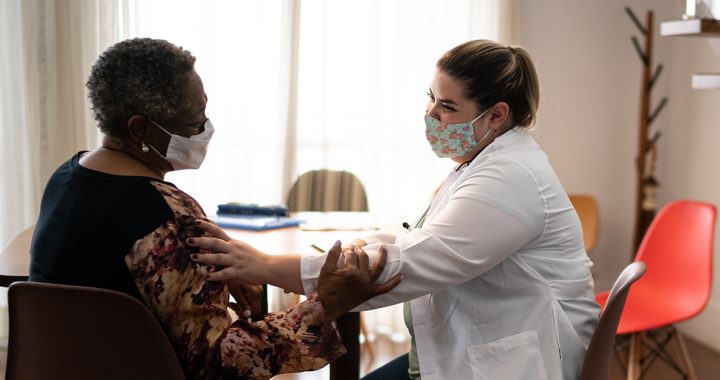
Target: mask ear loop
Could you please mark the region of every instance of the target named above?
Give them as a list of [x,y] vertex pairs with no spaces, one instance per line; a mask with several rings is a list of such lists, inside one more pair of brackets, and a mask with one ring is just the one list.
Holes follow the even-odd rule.
[[493,130],[489,128],[485,135],[478,141],[478,145],[482,143]]
[[[489,108],[488,108],[479,115],[474,119],[470,122],[471,127],[472,126],[474,122],[481,118],[483,116],[489,111],[490,111],[491,107]],[[488,130],[484,136],[479,140],[477,144],[479,145],[480,144],[487,138],[490,133],[494,131],[492,128],[488,128]]]
[[[167,158],[158,151],[152,144],[147,144],[149,143],[142,142],[141,147],[142,152],[147,153],[152,149],[155,152],[161,157],[167,161]],[[172,137],[173,134],[168,131],[153,120],[151,118],[147,117],[148,120],[153,124],[159,128],[165,133]]]

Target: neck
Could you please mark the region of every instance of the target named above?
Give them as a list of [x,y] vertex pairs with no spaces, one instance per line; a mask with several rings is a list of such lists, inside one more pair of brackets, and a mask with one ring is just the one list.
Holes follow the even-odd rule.
[[131,149],[128,144],[124,144],[122,140],[105,137],[100,148],[100,149],[109,154],[117,154],[119,159],[126,160],[128,164],[128,169],[137,171],[140,175],[152,177],[163,180],[167,171],[163,170],[157,165],[153,164],[152,159],[149,155],[151,153],[144,153],[138,149]]

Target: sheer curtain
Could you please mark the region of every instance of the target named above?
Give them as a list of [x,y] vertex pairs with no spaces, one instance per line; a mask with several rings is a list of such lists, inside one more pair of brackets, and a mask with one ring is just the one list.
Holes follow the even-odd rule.
[[153,1],[130,1],[127,14],[129,37],[149,37],[166,39],[191,51],[197,58],[196,69],[202,79],[209,98],[207,114],[213,121],[216,131],[205,161],[199,170],[168,173],[166,178],[196,198],[208,213],[214,213],[217,204],[230,201],[265,203],[279,203],[282,199],[282,177],[285,155],[289,72],[287,19],[292,11],[293,1],[268,0],[246,1],[218,0],[212,1],[157,0]]
[[[101,51],[117,40],[118,2],[111,0],[80,1],[64,0],[2,0],[0,4],[0,104],[0,150],[3,156],[0,166],[3,177],[0,185],[0,247],[4,247],[21,231],[35,222],[44,185],[53,170],[77,151],[91,149],[98,145],[98,133],[87,105],[84,86],[91,65]],[[6,335],[5,311],[1,311],[0,335]],[[0,295],[0,307],[6,307],[4,290]]]
[[150,2],[129,0],[125,14],[126,36],[164,38],[188,49],[198,58],[196,67],[204,82],[209,101],[207,113],[216,127],[216,134],[202,169],[170,173],[167,178],[197,198],[210,214],[218,203],[233,201],[264,203],[283,203],[290,184],[302,172],[321,167],[350,170],[359,176],[367,188],[371,210],[411,219],[421,212],[429,195],[453,164],[447,160],[439,160],[432,154],[424,138],[423,112],[427,99],[426,92],[437,58],[452,46],[472,38],[503,39],[503,19],[509,20],[506,3],[495,0],[461,0],[450,2],[439,0],[302,1],[284,0],[230,1],[157,0]]
[[79,150],[94,148],[98,142],[98,133],[86,101],[84,86],[91,65],[101,51],[118,39],[115,24],[118,6],[116,1],[28,0],[3,0],[0,4],[0,105],[0,144],[4,159],[1,164],[4,179],[0,184],[0,200],[3,212],[0,216],[0,246],[4,247],[12,238],[36,220],[41,193],[47,178],[57,166]]
[[381,0],[353,1],[303,1],[301,19],[300,46],[297,173],[323,167],[352,171],[366,185],[370,210],[399,216],[406,220],[416,219],[424,209],[430,195],[453,165],[453,161],[437,159],[425,141],[423,115],[428,99],[426,95],[436,61],[445,51],[462,42],[477,38],[498,39],[498,4],[494,1],[455,1],[429,0],[385,1]]
[[[303,2],[301,16],[296,168],[298,173],[318,168],[347,170],[356,174],[366,186],[370,211],[396,216],[398,226],[404,221],[415,221],[424,210],[432,193],[455,163],[436,158],[425,139],[423,115],[428,99],[426,94],[437,59],[446,51],[460,43],[475,38],[508,39],[508,30],[510,13],[507,3],[503,6],[500,1],[384,0],[349,1],[326,0]],[[386,335],[397,341],[407,339],[401,304],[392,307],[362,313],[372,341],[375,334]]]

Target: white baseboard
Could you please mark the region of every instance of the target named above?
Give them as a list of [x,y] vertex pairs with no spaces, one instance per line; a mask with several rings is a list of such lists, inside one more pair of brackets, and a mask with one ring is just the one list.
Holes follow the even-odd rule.
[[716,351],[720,352],[720,330],[719,326],[720,316],[720,301],[711,299],[704,311],[697,316],[683,323],[677,324],[677,328],[684,334]]

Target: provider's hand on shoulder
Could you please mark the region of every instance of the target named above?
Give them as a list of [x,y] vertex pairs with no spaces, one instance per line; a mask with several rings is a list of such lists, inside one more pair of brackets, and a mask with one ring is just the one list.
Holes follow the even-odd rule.
[[268,267],[264,264],[268,256],[248,244],[241,241],[231,239],[220,227],[213,223],[203,220],[197,220],[196,224],[205,231],[210,233],[213,237],[193,237],[186,240],[187,245],[213,251],[209,253],[192,253],[191,260],[201,263],[216,266],[216,271],[206,274],[205,278],[210,281],[239,280],[249,285],[260,285],[266,283],[264,270]]

